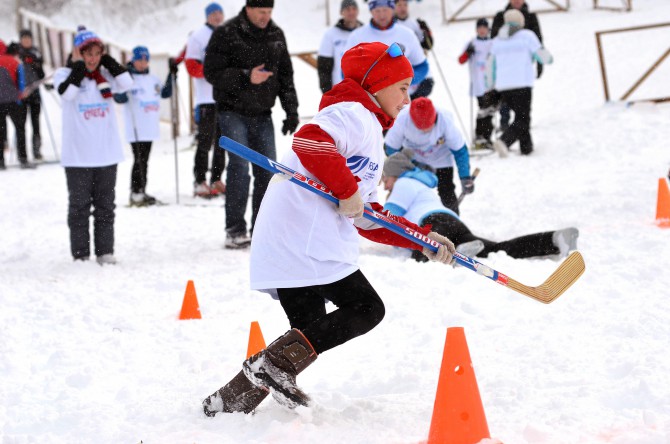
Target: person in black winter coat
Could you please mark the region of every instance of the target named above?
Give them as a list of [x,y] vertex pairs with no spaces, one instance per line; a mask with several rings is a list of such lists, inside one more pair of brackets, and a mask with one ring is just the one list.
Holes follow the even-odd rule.
[[[31,31],[27,29],[20,30],[20,39],[19,56],[25,67],[26,86],[37,85],[37,82],[45,78],[43,67],[42,53],[33,45],[33,36]],[[39,88],[35,88],[23,101],[28,112],[29,110],[32,129],[32,149],[35,162],[43,159],[41,152],[40,122],[39,118],[41,110],[41,98]]]
[[[507,6],[496,14],[493,21],[491,29],[491,39],[495,38],[504,24],[504,13],[510,9],[518,9],[524,16],[525,24],[524,28],[533,31],[542,44],[543,40],[539,22],[535,13],[530,12],[528,6],[524,0],[510,0]],[[501,128],[503,132],[509,127],[510,115],[510,110],[506,103],[501,103],[500,109],[501,123]],[[536,65],[537,73],[537,78],[541,77],[543,70],[543,65],[539,63]]]
[[[209,41],[204,62],[204,74],[207,81],[213,85],[221,130],[224,135],[272,159],[276,158],[273,123],[271,117],[271,110],[278,96],[287,117],[283,122],[282,131],[284,135],[294,133],[299,123],[297,94],[294,86],[292,65],[283,31],[271,20],[273,0],[247,0],[246,5],[237,16],[215,30]],[[250,243],[244,216],[247,206],[250,180],[247,161],[231,153],[227,169],[226,214],[226,248],[246,248]],[[252,199],[251,230],[272,174],[257,166],[253,166],[254,184]]]

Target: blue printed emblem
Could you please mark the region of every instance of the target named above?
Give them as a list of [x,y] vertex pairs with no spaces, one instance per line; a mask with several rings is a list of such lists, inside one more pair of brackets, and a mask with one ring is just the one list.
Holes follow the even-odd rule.
[[369,161],[369,157],[357,156],[353,156],[347,159],[347,166],[351,171],[353,175],[363,170],[367,165]]

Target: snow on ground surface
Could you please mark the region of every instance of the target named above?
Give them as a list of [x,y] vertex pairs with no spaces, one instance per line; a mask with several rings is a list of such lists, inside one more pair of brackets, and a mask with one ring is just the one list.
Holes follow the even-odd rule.
[[[236,374],[245,355],[250,321],[259,321],[267,343],[286,331],[289,325],[277,301],[248,289],[248,251],[224,251],[224,212],[221,202],[190,206],[193,156],[186,134],[177,141],[181,206],[175,203],[174,146],[167,125],[151,156],[148,191],[171,205],[141,209],[126,208],[132,154],[119,166],[116,231],[117,266],[99,267],[95,262],[73,263],[69,254],[65,176],[61,167],[50,163],[30,172],[12,168],[1,173],[0,323],[0,435],[2,444],[63,443],[419,443],[427,439],[447,327],[464,326],[492,437],[509,444],[579,443],[666,444],[670,441],[670,379],[668,278],[670,231],[654,226],[657,183],[670,166],[668,105],[604,103],[594,35],[594,31],[659,22],[670,15],[670,3],[656,0],[636,0],[632,12],[593,11],[589,0],[573,1],[570,12],[540,15],[546,45],[556,58],[534,88],[533,128],[536,150],[530,157],[472,159],[472,166],[481,168],[476,191],[462,203],[462,219],[478,234],[495,239],[572,226],[580,229],[579,248],[588,264],[586,274],[565,294],[551,305],[542,305],[466,270],[412,262],[400,251],[362,241],[361,268],[386,302],[386,319],[370,333],[326,353],[298,378],[301,387],[313,396],[314,407],[285,411],[268,398],[254,415],[234,414],[204,417],[199,403]],[[201,23],[205,1],[189,1],[135,20],[143,26],[104,30],[108,37],[129,45],[148,43],[152,50],[179,50],[189,32]],[[426,17],[436,33],[436,53],[464,122],[469,122],[468,71],[454,61],[474,31],[473,21],[441,26],[439,1],[426,0],[413,6],[416,15]],[[615,97],[620,96],[666,48],[669,30],[661,28],[605,42]],[[285,29],[291,50],[315,50],[326,23],[322,2],[297,0],[275,8],[276,22]],[[526,284],[538,285],[559,265],[551,259],[515,260],[499,252],[482,261]],[[314,115],[319,97],[316,73],[296,59],[296,77],[303,116]],[[203,320],[177,321],[187,280],[194,280]],[[668,96],[666,70],[651,76],[647,97]],[[59,107],[52,94],[41,92],[57,140],[60,133]],[[274,115],[279,153],[288,149],[291,140],[278,132],[285,113],[277,106]],[[433,100],[452,109],[438,71],[433,68],[436,84]],[[55,157],[43,117],[44,154]],[[89,29],[105,29],[104,17],[92,14]],[[487,2],[473,13],[494,12],[502,2]],[[243,3],[222,1],[229,18]],[[3,24],[2,38],[12,38]]]

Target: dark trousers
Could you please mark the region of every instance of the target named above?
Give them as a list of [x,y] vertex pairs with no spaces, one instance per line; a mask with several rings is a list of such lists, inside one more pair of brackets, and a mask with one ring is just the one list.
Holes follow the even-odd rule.
[[134,193],[143,193],[145,190],[147,182],[147,176],[148,162],[152,145],[151,140],[146,142],[132,142],[131,145],[134,157],[134,161],[131,172],[131,191]]
[[531,112],[532,88],[522,88],[518,89],[501,91],[501,100],[508,105],[510,109],[514,112],[514,119],[512,123],[509,127],[503,134],[500,139],[509,147],[518,140],[520,144],[520,150],[522,154],[530,154],[533,149],[533,144],[530,132]]
[[454,167],[438,168],[436,172],[438,180],[437,190],[443,205],[458,214],[459,214],[459,209],[458,200],[455,193],[455,185],[453,179]]
[[90,256],[89,218],[92,214],[94,220],[93,225],[95,255],[114,254],[115,189],[117,173],[117,165],[90,168],[66,167],[65,170],[69,195],[68,222],[70,233],[70,243],[72,256],[76,259]]
[[220,135],[219,127],[217,121],[217,113],[215,104],[206,104],[204,105],[199,105],[199,112],[200,116],[198,125],[197,146],[194,162],[194,177],[196,183],[201,183],[206,181],[206,174],[209,169],[209,152],[214,143],[214,149],[212,157],[212,162],[210,184],[220,180],[225,167],[225,153],[223,149],[218,148],[218,138]]
[[32,128],[33,139],[40,136],[40,118],[39,120],[41,109],[41,97],[38,89],[27,98],[23,100],[26,107],[27,111],[30,115],[30,119]]
[[[0,137],[3,137],[2,141],[7,140],[7,128],[6,119],[8,115],[15,127],[17,143],[17,150],[18,158],[21,163],[27,162],[26,143],[25,129],[26,113],[25,106],[22,104],[13,103],[0,103]],[[1,150],[0,156],[4,157],[4,150]]]
[[[359,269],[350,275],[334,283],[307,287],[277,289],[280,302],[289,320],[291,327],[299,329],[310,342],[318,355],[369,331],[381,322],[385,314],[384,304],[374,289]],[[338,308],[333,311],[326,313],[326,300],[333,302]]]
[[483,139],[490,141],[493,130],[493,116],[494,116],[499,98],[496,91],[492,90],[477,98],[479,110],[477,114],[475,133],[477,139]]
[[519,258],[539,257],[544,256],[558,254],[560,250],[553,243],[552,239],[553,231],[527,235],[500,242],[493,241],[474,235],[466,225],[458,219],[445,213],[435,213],[424,219],[423,225],[432,224],[432,230],[447,237],[457,246],[463,243],[477,240],[481,240],[486,248],[476,255],[479,257],[486,257],[490,252],[505,251],[510,257]]
[[[228,137],[274,160],[276,155],[273,124],[270,115],[246,116],[230,111],[224,111],[219,114],[221,131]],[[226,231],[229,236],[246,235],[247,225],[244,217],[247,207],[250,185],[249,162],[238,156],[229,153],[229,161],[227,166],[225,211],[226,215]],[[252,208],[251,231],[254,225],[262,199],[272,177],[272,173],[256,165],[251,165],[254,178],[252,200]]]

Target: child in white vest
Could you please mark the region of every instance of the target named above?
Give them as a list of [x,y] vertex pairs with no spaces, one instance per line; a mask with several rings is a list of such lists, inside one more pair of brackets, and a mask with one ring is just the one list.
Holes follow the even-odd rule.
[[160,99],[169,98],[172,94],[172,77],[174,70],[169,74],[164,84],[154,75],[149,73],[149,65],[150,55],[148,49],[143,46],[138,46],[133,49],[132,60],[128,63],[127,68],[133,79],[133,86],[128,93],[114,94],[114,100],[118,103],[125,104],[124,110],[125,124],[125,140],[131,144],[134,157],[134,162],[131,174],[131,183],[130,206],[136,206],[154,205],[158,202],[154,197],[146,193],[148,163],[153,140],[160,139]]

